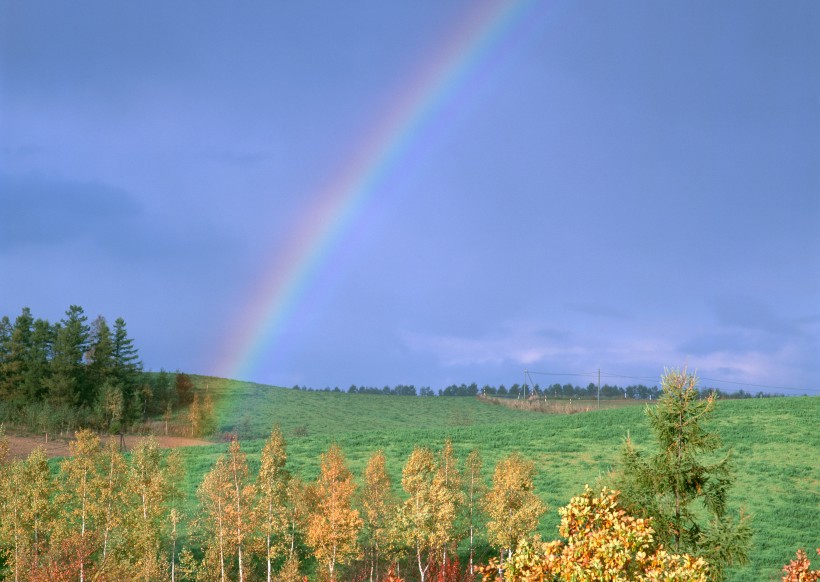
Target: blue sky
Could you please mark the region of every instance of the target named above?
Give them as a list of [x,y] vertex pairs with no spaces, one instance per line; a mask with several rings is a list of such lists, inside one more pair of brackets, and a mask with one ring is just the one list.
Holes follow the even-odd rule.
[[[271,330],[270,351],[242,379],[285,385],[325,386],[470,383],[506,385],[522,381],[524,371],[603,372],[653,380],[666,368],[688,365],[703,376],[742,384],[710,384],[757,391],[746,383],[820,393],[820,11],[817,2],[606,3],[534,2],[479,57],[441,101],[349,228],[343,232],[279,329]],[[350,162],[351,153],[419,72],[428,69],[477,4],[473,1],[353,2],[3,2],[0,6],[0,313],[15,317],[23,306],[54,322],[71,303],[83,306],[89,316],[124,317],[147,368],[213,373],[266,269],[276,269],[303,221],[320,203],[320,189]],[[540,376],[542,385],[569,378]]]

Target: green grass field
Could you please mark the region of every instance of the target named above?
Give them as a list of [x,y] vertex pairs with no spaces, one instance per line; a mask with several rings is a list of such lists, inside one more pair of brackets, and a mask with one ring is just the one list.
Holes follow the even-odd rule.
[[[642,405],[568,415],[552,415],[511,409],[470,398],[424,398],[299,391],[205,377],[194,377],[194,382],[214,395],[220,432],[237,431],[251,462],[256,464],[260,450],[273,425],[279,423],[287,439],[290,470],[310,481],[318,474],[319,458],[332,441],[341,445],[353,472],[360,476],[371,453],[383,448],[388,459],[388,468],[398,491],[402,466],[415,445],[425,445],[438,450],[448,436],[462,460],[473,447],[480,450],[488,483],[496,460],[515,450],[535,461],[539,471],[535,488],[549,506],[538,531],[550,539],[557,537],[558,509],[587,484],[595,484],[614,464],[627,431],[639,447],[650,446],[650,434]],[[820,398],[801,397],[719,402],[710,428],[720,434],[727,448],[732,448],[737,480],[731,495],[734,507],[742,507],[753,516],[754,538],[750,564],[731,573],[729,580],[749,582],[779,580],[778,572],[801,546],[818,561],[813,549],[820,546],[820,432],[816,427],[820,418]],[[192,508],[195,487],[227,445],[183,449],[188,470],[187,481]]]

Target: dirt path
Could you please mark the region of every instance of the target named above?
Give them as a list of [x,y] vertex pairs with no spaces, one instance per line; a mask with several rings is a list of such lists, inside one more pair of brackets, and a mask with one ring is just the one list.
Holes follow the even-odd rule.
[[[42,446],[45,450],[47,457],[69,456],[69,443],[72,439],[63,438],[51,439],[46,443],[44,437],[40,436],[35,437],[7,435],[12,456],[18,458],[25,457],[38,446]],[[161,448],[172,448],[209,445],[214,443],[207,441],[193,438],[170,436],[154,436]],[[142,436],[136,435],[126,435],[125,439],[126,449],[131,450]],[[101,436],[103,443],[109,438],[118,442],[119,436]]]

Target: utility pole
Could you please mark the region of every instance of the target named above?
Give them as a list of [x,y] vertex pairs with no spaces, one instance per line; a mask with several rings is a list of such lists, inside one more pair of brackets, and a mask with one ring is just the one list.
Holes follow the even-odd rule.
[[598,372],[598,384],[597,389],[598,387],[597,394],[597,406],[599,410],[600,408],[600,379],[601,373],[599,367]]

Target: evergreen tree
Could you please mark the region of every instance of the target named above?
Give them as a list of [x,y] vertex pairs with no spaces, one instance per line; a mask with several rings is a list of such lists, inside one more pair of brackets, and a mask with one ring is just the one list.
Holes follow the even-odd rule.
[[657,404],[646,411],[657,446],[657,453],[647,455],[637,450],[629,437],[622,452],[621,473],[615,475],[615,486],[623,491],[624,502],[632,513],[654,518],[653,525],[660,540],[677,553],[684,552],[703,557],[710,563],[710,575],[713,580],[722,580],[725,575],[725,567],[746,562],[751,533],[747,518],[743,516],[737,517],[727,510],[728,495],[733,479],[729,454],[711,462],[721,445],[719,435],[707,430],[705,425],[714,410],[715,398],[698,399],[697,376],[686,371],[672,370],[665,373],[661,380],[663,392]]
[[5,327],[6,331],[0,331],[0,337],[5,335],[6,339],[0,341],[4,342],[0,376],[0,395],[6,401],[21,405],[26,403],[23,387],[27,372],[27,363],[31,349],[33,320],[29,308],[25,307],[9,330],[7,319],[0,327]]
[[91,395],[86,384],[83,363],[84,356],[88,350],[90,329],[86,323],[87,319],[81,307],[72,304],[66,313],[66,317],[57,325],[56,329],[51,366],[51,374],[47,381],[48,395],[50,403],[59,406],[75,406],[81,404],[90,404],[92,400]]
[[22,391],[27,402],[37,402],[43,399],[46,388],[46,383],[50,373],[50,363],[52,359],[54,336],[54,328],[45,320],[37,318],[34,322],[31,337],[31,344],[26,363],[26,373],[23,383]]
[[91,324],[90,330],[89,349],[86,355],[88,380],[94,389],[99,391],[103,385],[113,378],[114,360],[113,356],[114,346],[110,328],[103,316],[98,316]]
[[115,320],[112,342],[113,373],[117,383],[121,388],[125,405],[124,413],[125,423],[129,424],[141,416],[143,409],[139,389],[142,383],[142,365],[132,339],[128,337],[125,321],[120,317]]

